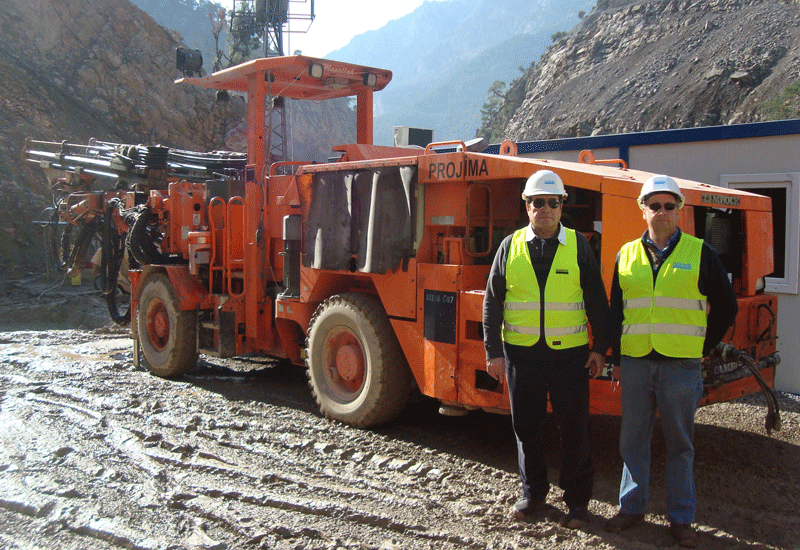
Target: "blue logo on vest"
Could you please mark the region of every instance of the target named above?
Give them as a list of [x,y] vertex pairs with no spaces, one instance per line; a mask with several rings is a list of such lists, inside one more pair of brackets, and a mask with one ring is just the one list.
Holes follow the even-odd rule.
[[672,264],[673,268],[678,269],[687,270],[691,270],[693,266],[689,263],[684,263],[676,262]]

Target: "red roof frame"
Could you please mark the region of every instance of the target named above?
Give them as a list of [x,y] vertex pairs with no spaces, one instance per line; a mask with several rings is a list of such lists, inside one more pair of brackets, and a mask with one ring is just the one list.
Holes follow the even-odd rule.
[[[355,96],[360,92],[371,90],[381,90],[391,81],[392,73],[388,70],[311,57],[298,55],[255,59],[236,66],[221,70],[204,77],[177,79],[175,83],[186,83],[207,88],[247,92],[253,79],[260,79],[265,91],[274,95],[299,100],[322,100],[340,97]],[[315,78],[310,75],[310,68],[313,63],[323,66],[323,74],[321,78]],[[373,74],[377,77],[375,86],[371,87],[365,85],[364,78],[368,74]]]
[[[388,70],[311,57],[297,55],[255,59],[214,73],[204,77],[177,79],[175,83],[196,85],[206,88],[227,90],[247,93],[248,113],[248,163],[255,165],[262,171],[265,164],[265,98],[278,96],[298,100],[322,100],[342,97],[357,96],[357,143],[371,145],[373,141],[373,91],[382,89],[391,81],[392,73]],[[315,65],[322,65],[322,76],[318,78],[311,75],[311,68]],[[375,75],[375,86],[367,86],[368,75]]]

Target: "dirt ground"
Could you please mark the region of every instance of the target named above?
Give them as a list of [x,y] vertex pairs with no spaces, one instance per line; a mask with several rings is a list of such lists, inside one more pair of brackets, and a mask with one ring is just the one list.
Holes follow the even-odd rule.
[[[539,521],[524,523],[511,520],[508,509],[519,496],[515,448],[509,417],[478,412],[457,418],[439,416],[436,402],[417,395],[397,421],[381,429],[361,430],[323,419],[316,410],[303,369],[260,358],[225,360],[203,357],[195,371],[175,380],[160,379],[134,367],[128,330],[106,326],[100,301],[86,283],[81,288],[59,288],[27,299],[11,298],[16,287],[6,285],[0,303],[0,383],[0,548],[17,549],[343,549],[649,549],[673,547],[664,516],[663,441],[658,432],[654,439],[650,513],[645,524],[622,534],[606,534],[602,523],[615,512],[621,464],[617,450],[619,418],[593,417],[592,426],[596,479],[591,521],[587,528],[573,532],[557,525],[564,508],[557,486],[548,497],[557,510]],[[762,425],[766,410],[760,395],[700,409],[696,434],[696,481],[699,503],[697,519],[701,548],[800,548],[800,397],[781,393],[783,428],[768,438]],[[550,424],[547,439],[551,483],[557,483],[558,433]],[[57,330],[59,317],[68,317],[83,329]]]

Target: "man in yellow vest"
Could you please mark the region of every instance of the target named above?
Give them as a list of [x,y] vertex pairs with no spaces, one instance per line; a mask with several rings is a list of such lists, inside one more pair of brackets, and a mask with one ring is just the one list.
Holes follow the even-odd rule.
[[726,271],[715,251],[701,240],[680,231],[677,220],[685,198],[675,180],[667,176],[653,176],[643,184],[638,201],[648,228],[641,238],[624,245],[618,255],[611,290],[612,374],[620,380],[622,410],[620,450],[624,465],[619,495],[620,509],[605,525],[609,531],[618,532],[642,523],[646,509],[650,476],[650,447],[657,409],[666,443],[666,509],[672,537],[682,547],[697,546],[697,535],[692,525],[695,519],[696,499],[693,475],[693,450],[694,416],[703,388],[701,360],[723,337],[734,320],[738,309],[736,298]]
[[[562,440],[562,462],[559,480],[569,512],[561,519],[562,526],[580,528],[589,520],[588,505],[592,495],[594,471],[591,458],[588,432],[589,410],[589,374],[599,376],[603,371],[607,347],[607,326],[608,304],[596,257],[585,236],[560,224],[563,202],[567,197],[562,180],[553,171],[541,170],[529,177],[522,193],[530,223],[506,238],[497,251],[488,279],[483,312],[484,341],[489,375],[507,382],[522,485],[522,498],[512,508],[516,519],[529,519],[553,508],[545,503],[549,488],[544,457],[543,425],[549,397]],[[588,324],[592,327],[593,345],[590,353]]]

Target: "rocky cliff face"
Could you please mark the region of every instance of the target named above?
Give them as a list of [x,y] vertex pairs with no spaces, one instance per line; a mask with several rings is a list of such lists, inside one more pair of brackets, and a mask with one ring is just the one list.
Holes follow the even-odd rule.
[[[505,126],[506,137],[517,141],[738,123],[764,120],[769,116],[766,107],[800,76],[800,2],[772,0],[651,0],[643,1],[601,0],[591,14],[565,38],[553,45],[537,64],[524,75],[525,98]],[[796,96],[786,96],[784,100],[793,103],[794,112],[800,112]]]
[[189,86],[176,86],[172,80],[182,75],[175,69],[175,48],[181,44],[181,36],[159,26],[146,14],[125,0],[4,0],[0,5],[0,72],[3,76],[4,92],[0,101],[0,259],[5,276],[17,277],[29,270],[39,270],[43,264],[40,231],[31,223],[47,203],[48,195],[45,182],[40,170],[21,161],[20,154],[25,138],[84,142],[91,137],[112,141],[153,144],[199,150],[226,149],[225,136],[243,118],[244,104],[240,99],[216,105],[213,92]]

